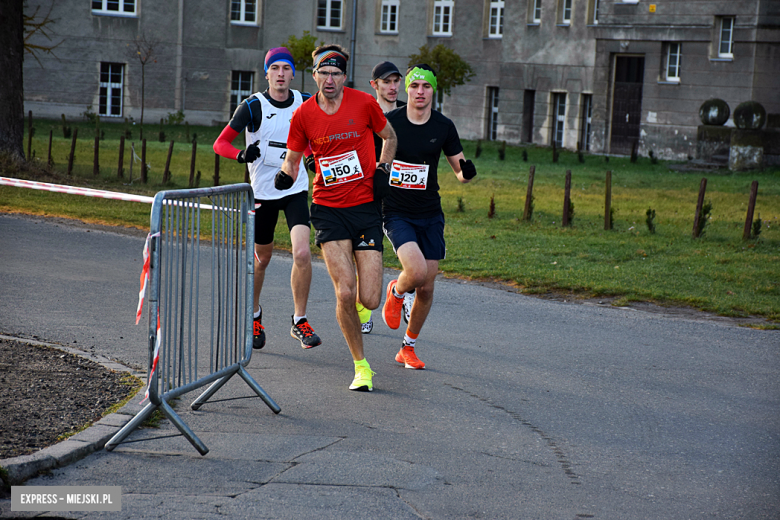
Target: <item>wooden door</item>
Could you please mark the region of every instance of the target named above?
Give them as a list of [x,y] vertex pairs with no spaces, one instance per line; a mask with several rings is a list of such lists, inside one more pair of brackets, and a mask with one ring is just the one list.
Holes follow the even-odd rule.
[[615,70],[615,79],[613,89],[613,100],[610,149],[611,153],[619,153],[630,154],[634,143],[638,142],[640,135],[643,78],[644,74],[644,57],[617,56]]

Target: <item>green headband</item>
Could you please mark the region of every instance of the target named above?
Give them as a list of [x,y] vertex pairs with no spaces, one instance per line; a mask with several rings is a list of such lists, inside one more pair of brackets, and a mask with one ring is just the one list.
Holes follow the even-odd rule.
[[436,77],[432,71],[424,69],[418,67],[414,67],[406,76],[405,81],[405,89],[408,90],[409,86],[413,81],[418,80],[422,80],[428,82],[432,87],[435,93],[437,89],[437,81]]

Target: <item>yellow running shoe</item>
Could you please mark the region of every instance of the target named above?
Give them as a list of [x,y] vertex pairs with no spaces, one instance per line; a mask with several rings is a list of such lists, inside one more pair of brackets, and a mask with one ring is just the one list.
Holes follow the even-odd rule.
[[372,376],[376,374],[371,369],[366,360],[365,359],[360,362],[355,362],[355,376],[352,383],[349,387],[350,390],[359,391],[365,391],[369,392],[373,391]]

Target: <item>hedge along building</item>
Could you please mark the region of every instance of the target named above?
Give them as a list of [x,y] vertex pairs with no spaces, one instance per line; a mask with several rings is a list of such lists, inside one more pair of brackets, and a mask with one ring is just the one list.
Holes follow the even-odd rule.
[[[25,106],[39,116],[78,118],[89,107],[104,118],[141,118],[141,64],[131,51],[134,39],[156,42],[154,58],[145,68],[145,122],[153,122],[181,109],[190,123],[217,124],[226,121],[239,101],[266,86],[261,63],[266,50],[308,30],[321,42],[336,42],[353,51],[349,78],[353,87],[370,92],[370,71],[378,61],[391,60],[402,69],[422,45],[450,47],[473,66],[476,76],[444,99],[443,112],[454,120],[463,138],[503,140],[583,149],[598,153],[628,153],[636,141],[640,154],[653,150],[663,158],[683,158],[694,154],[699,105],[708,98],[721,97],[734,109],[739,102],[751,99],[762,103],[770,114],[780,113],[780,98],[769,82],[780,70],[779,2],[768,0],[719,1],[715,0],[660,1],[562,0],[229,0],[57,0],[53,5],[55,55],[42,57],[43,68],[34,60],[25,60]],[[310,75],[299,70],[293,88],[314,89]],[[27,13],[47,10],[52,0],[28,1]]]

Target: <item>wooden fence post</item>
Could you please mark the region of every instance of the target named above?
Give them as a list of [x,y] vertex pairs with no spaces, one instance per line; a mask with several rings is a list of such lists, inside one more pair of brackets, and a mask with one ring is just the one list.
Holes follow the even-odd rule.
[[167,158],[163,175],[163,185],[167,185],[170,180],[170,173],[169,169],[173,150],[174,145],[174,141],[172,139],[170,142]]
[[142,145],[142,153],[141,158],[142,162],[141,171],[141,180],[143,184],[147,184],[147,175],[146,152],[146,148],[147,140],[143,138]]
[[214,185],[215,187],[219,186],[220,178],[219,180],[220,174],[220,155],[215,153],[214,175]]
[[93,169],[93,176],[99,176],[99,135],[96,133],[94,141],[94,146]]
[[749,240],[751,236],[755,205],[757,196],[758,181],[753,181],[751,185],[749,203],[743,234],[743,240]]
[[605,230],[611,230],[612,228],[611,208],[612,176],[612,172],[607,170],[606,174],[605,191],[605,204],[604,227]]
[[74,160],[75,152],[76,141],[77,141],[78,128],[73,129],[72,139],[70,153],[68,160],[67,175],[72,175],[72,169]]
[[118,163],[118,168],[117,175],[119,179],[123,178],[123,170],[124,154],[125,136],[121,134],[120,139],[120,143]]
[[27,158],[28,162],[32,160],[32,152],[31,148],[33,131],[33,119],[32,112],[31,109],[28,113],[28,135]]
[[700,184],[700,189],[697,204],[692,235],[694,238],[698,238],[702,230],[699,226],[700,218],[703,206],[706,189],[707,179],[703,177]]
[[569,218],[570,195],[571,183],[571,171],[567,169],[566,173],[565,184],[564,203],[562,221],[562,226],[566,227],[570,225]]
[[523,221],[529,221],[532,215],[533,193],[533,187],[535,172],[535,164],[530,166],[526,198],[523,215]]
[[133,172],[134,162],[136,155],[134,146],[134,142],[131,142],[131,149],[129,171],[129,183],[132,184],[133,180]]
[[191,162],[190,171],[189,182],[188,186],[191,188],[194,187],[195,177],[195,163],[196,159],[197,141],[193,139],[192,146]]
[[53,136],[53,130],[50,130],[49,138],[48,151],[47,165],[50,169],[52,165],[52,155],[51,155]]

